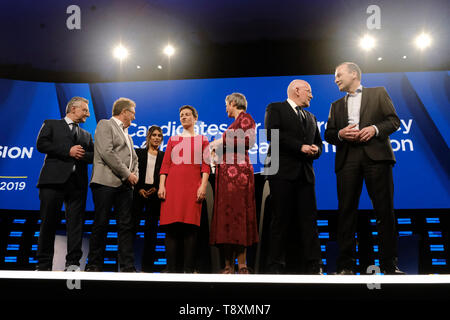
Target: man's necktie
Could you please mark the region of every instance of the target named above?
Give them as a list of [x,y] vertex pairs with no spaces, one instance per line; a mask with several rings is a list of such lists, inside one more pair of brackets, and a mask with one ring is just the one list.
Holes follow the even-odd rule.
[[295,107],[295,108],[297,112],[298,117],[303,126],[305,126],[305,117],[300,107],[298,106]]
[[78,138],[78,124],[76,123],[72,123],[72,128],[71,133],[72,131],[73,140],[76,142]]

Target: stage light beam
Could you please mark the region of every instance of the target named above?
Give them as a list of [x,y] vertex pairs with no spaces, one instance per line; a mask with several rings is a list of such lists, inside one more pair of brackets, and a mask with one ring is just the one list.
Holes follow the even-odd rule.
[[375,39],[372,37],[368,35],[365,35],[364,37],[360,39],[359,45],[363,50],[368,51],[374,48],[376,43]]
[[416,37],[415,40],[415,44],[418,49],[423,50],[427,48],[431,45],[432,40],[429,34],[425,33],[422,33]]
[[127,58],[129,54],[128,50],[123,46],[121,44],[114,48],[113,52],[113,56],[119,60],[121,61]]
[[171,57],[175,52],[175,48],[170,44],[166,46],[163,51],[165,55],[168,55],[166,56]]

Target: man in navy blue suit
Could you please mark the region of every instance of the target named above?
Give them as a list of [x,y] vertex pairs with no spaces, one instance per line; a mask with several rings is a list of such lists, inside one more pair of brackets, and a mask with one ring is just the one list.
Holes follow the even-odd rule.
[[[269,240],[268,267],[268,273],[286,273],[286,256],[292,251],[287,249],[296,242],[289,239],[297,232],[300,237],[300,253],[296,247],[292,260],[302,261],[303,268],[296,267],[296,273],[322,274],[320,243],[318,238],[316,197],[315,192],[315,175],[313,167],[313,160],[318,159],[322,151],[322,141],[315,116],[307,110],[313,97],[310,84],[302,80],[294,80],[289,85],[287,91],[288,98],[286,101],[270,103],[267,107],[265,117],[265,127],[267,131],[267,138],[270,143],[270,149],[268,155],[272,166],[277,160],[279,164],[278,171],[268,176],[272,208],[272,213]],[[279,140],[272,139],[272,130],[279,130]],[[274,144],[278,144],[279,156],[273,154]]]
[[88,100],[80,97],[73,97],[66,106],[66,118],[57,120],[45,120],[38,135],[37,142],[37,151],[46,154],[43,166],[41,170],[37,186],[39,190],[41,222],[37,256],[38,261],[37,270],[44,271],[51,271],[54,251],[54,245],[58,215],[64,202],[65,207],[67,235],[67,244],[66,267],[73,266],[80,266],[81,253],[83,216],[85,210],[88,182],[87,164],[93,161],[94,146],[91,134],[78,125],[84,123],[89,115]]

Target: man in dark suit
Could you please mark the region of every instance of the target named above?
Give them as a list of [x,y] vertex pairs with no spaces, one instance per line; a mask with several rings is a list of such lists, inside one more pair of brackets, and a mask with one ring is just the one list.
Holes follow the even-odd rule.
[[389,136],[399,128],[400,122],[392,102],[384,87],[366,88],[361,86],[361,70],[355,63],[345,62],[336,67],[335,82],[338,86],[340,91],[347,92],[346,96],[332,103],[325,133],[325,140],[336,146],[335,170],[337,177],[337,186],[339,209],[337,240],[339,245],[338,274],[353,274],[355,265],[355,237],[358,205],[364,179],[376,214],[381,258],[380,262],[382,271],[389,274],[401,274],[397,267],[397,245],[393,201],[393,186],[392,167],[395,163],[395,157],[390,142]]
[[158,198],[157,193],[159,186],[159,174],[165,152],[158,150],[163,140],[162,129],[158,126],[154,125],[149,128],[147,135],[145,148],[140,148],[135,150],[138,158],[139,180],[134,189],[133,204],[133,211],[136,229],[144,211],[145,216],[145,221],[144,244],[142,258],[142,271],[147,272],[151,272],[155,271],[154,264],[155,254],[156,236],[160,214],[160,210],[161,200]]
[[66,212],[67,244],[66,268],[70,266],[80,266],[81,252],[83,216],[85,208],[88,183],[87,164],[93,162],[93,141],[90,133],[78,126],[80,123],[84,123],[89,115],[88,100],[80,97],[74,97],[68,103],[66,109],[66,118],[59,120],[45,120],[40,130],[37,140],[37,151],[46,154],[43,166],[41,170],[37,186],[39,190],[41,222],[37,253],[38,265],[37,270],[52,270],[55,237],[58,214],[64,202]]
[[[317,213],[315,191],[315,176],[313,166],[313,160],[318,159],[322,151],[322,142],[314,115],[304,109],[310,106],[312,96],[311,87],[305,80],[295,80],[290,83],[287,91],[288,99],[283,102],[276,102],[268,105],[265,116],[265,127],[267,131],[267,138],[270,143],[268,158],[272,166],[278,161],[278,171],[268,175],[272,208],[272,214],[269,240],[268,273],[284,273],[286,264],[286,248],[290,245],[288,230],[294,230],[300,234],[302,258],[305,267],[302,272],[313,274],[321,274],[321,255],[317,227]],[[276,131],[279,135],[279,139],[276,139]],[[277,148],[279,154],[274,153]]]
[[134,230],[132,213],[133,187],[138,181],[138,161],[131,136],[128,133],[128,128],[135,117],[135,102],[126,98],[120,98],[114,102],[112,110],[112,117],[108,119],[103,119],[98,122],[95,134],[94,154],[92,176],[90,184],[92,190],[95,209],[95,216],[89,246],[88,264],[86,271],[97,272],[102,271],[106,241],[108,223],[111,210],[114,206],[114,211],[117,217],[118,233],[118,258],[121,272],[135,272],[133,244],[134,236]]

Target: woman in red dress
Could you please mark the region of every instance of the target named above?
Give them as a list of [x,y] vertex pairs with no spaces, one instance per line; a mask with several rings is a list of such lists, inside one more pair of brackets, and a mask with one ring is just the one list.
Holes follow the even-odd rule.
[[211,226],[210,239],[210,244],[220,246],[225,262],[225,267],[222,273],[234,273],[234,260],[237,255],[238,262],[238,273],[244,274],[249,273],[246,262],[246,248],[258,242],[253,167],[249,159],[248,150],[255,144],[255,123],[252,117],[246,112],[247,104],[245,96],[239,93],[234,93],[225,97],[227,117],[236,119],[224,133],[222,138],[211,143],[211,147],[218,163],[217,167],[214,208],[214,214]]
[[197,233],[200,223],[202,203],[206,194],[206,188],[210,171],[209,160],[209,143],[206,137],[195,134],[194,125],[198,118],[198,112],[191,106],[186,105],[180,108],[180,121],[183,127],[183,131],[181,135],[171,137],[168,142],[160,172],[160,183],[158,195],[162,200],[161,209],[160,224],[166,232],[166,248],[167,272],[177,272],[177,248],[182,246],[184,253],[183,272],[188,273],[194,272],[194,262]]

